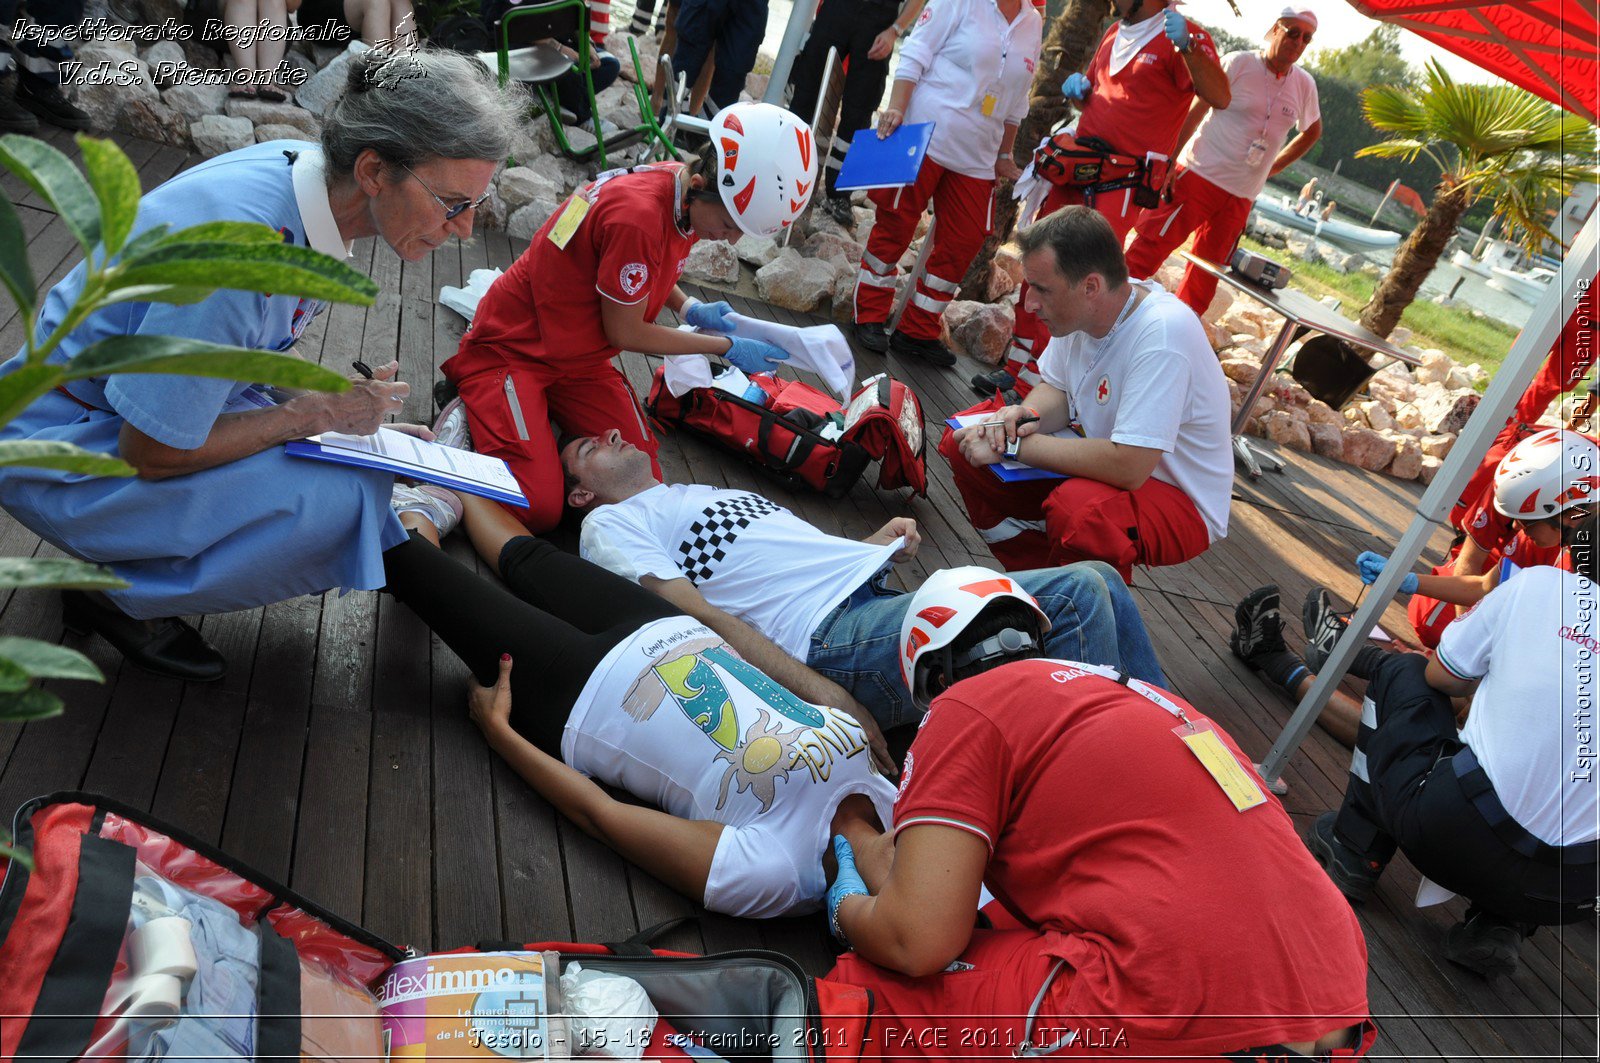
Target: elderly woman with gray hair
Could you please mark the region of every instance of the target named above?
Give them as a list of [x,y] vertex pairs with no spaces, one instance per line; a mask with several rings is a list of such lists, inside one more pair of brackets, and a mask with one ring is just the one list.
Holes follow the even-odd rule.
[[[74,557],[107,564],[131,586],[105,594],[65,591],[63,616],[68,629],[101,633],[133,664],[160,674],[196,681],[219,679],[225,670],[224,657],[179,616],[243,609],[333,588],[370,589],[386,586],[390,553],[413,545],[390,506],[393,478],[379,473],[292,459],[280,444],[326,430],[367,434],[400,408],[409,391],[392,362],[344,392],[267,396],[244,382],[166,375],[126,375],[76,381],[39,399],[0,432],[4,439],[61,440],[122,457],[140,471],[137,479],[89,479],[44,469],[0,469],[0,504],[23,524]],[[324,118],[321,143],[271,141],[213,158],[151,191],[141,202],[134,234],[162,223],[176,228],[216,220],[259,222],[281,232],[284,241],[344,259],[355,239],[377,236],[405,261],[419,260],[452,237],[467,236],[497,167],[509,152],[521,108],[474,59],[433,49],[390,55],[375,50],[353,63],[347,91]],[[98,312],[74,330],[56,352],[62,361],[107,336],[137,334],[184,336],[273,352],[289,350],[324,306],[313,300],[226,290],[195,304],[122,303]],[[44,299],[36,334],[50,335],[80,291],[86,271],[81,263]],[[20,353],[0,369],[0,377],[22,365]],[[348,362],[360,351],[329,353]]]

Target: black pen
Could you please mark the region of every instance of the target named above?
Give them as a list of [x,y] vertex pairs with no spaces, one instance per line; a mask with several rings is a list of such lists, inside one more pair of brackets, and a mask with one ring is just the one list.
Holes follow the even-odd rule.
[[356,360],[352,362],[352,367],[366,379],[370,380],[374,380],[374,374],[371,368],[364,361]]

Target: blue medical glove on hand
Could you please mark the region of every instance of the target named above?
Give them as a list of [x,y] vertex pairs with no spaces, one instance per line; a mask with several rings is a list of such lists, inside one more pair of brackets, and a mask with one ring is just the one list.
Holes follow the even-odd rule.
[[733,331],[733,325],[724,319],[733,312],[731,305],[725,301],[709,303],[690,298],[683,307],[683,318],[688,324],[701,330],[728,333]]
[[1186,53],[1191,45],[1191,37],[1184,16],[1170,7],[1163,12],[1164,33],[1174,46],[1181,53]]
[[1073,101],[1081,101],[1087,98],[1091,91],[1091,84],[1087,76],[1080,72],[1074,72],[1067,77],[1062,84],[1062,91],[1066,99]]
[[871,896],[856,867],[853,850],[846,838],[841,835],[835,835],[832,843],[838,870],[834,880],[827,892],[826,898],[830,929],[834,937],[842,943],[849,944],[838,923],[838,910],[843,900],[850,896]]
[[[1364,551],[1358,556],[1357,563],[1358,574],[1364,583],[1373,584],[1388,562],[1388,558],[1371,551]],[[1419,576],[1413,572],[1408,572],[1403,579],[1399,588],[1400,593],[1411,594],[1419,589]]]
[[722,357],[747,373],[767,372],[776,368],[779,363],[789,360],[789,353],[776,345],[759,340],[735,336],[730,336],[731,348]]

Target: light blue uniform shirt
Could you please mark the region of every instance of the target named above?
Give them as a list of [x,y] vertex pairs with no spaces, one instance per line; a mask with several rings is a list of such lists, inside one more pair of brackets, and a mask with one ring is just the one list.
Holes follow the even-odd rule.
[[[145,618],[248,608],[327,589],[376,589],[384,584],[382,552],[406,539],[389,506],[392,476],[291,458],[275,447],[234,463],[161,481],[93,478],[41,469],[0,468],[0,505],[33,531],[73,556],[109,565],[133,586],[111,595],[130,616]],[[214,158],[172,179],[143,197],[134,235],[160,223],[177,229],[212,220],[253,221],[276,228],[287,241],[343,259],[347,254],[328,203],[319,148],[296,140],[260,144]],[[115,454],[124,421],[165,446],[194,450],[205,443],[219,414],[250,409],[245,382],[155,374],[129,374],[72,382],[71,395],[46,394],[0,431],[0,439],[66,440],[88,449]],[[51,359],[64,361],[102,337],[130,334],[175,335],[264,350],[287,351],[325,305],[312,300],[229,290],[188,306],[147,303],[118,304],[94,314],[62,343]],[[81,289],[86,269],[81,262],[45,298],[35,336],[51,333]],[[0,368],[1,376],[21,365],[21,352]]]

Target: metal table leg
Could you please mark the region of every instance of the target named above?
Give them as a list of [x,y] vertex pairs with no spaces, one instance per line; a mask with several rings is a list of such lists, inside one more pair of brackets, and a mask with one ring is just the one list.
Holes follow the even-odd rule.
[[1231,428],[1236,459],[1244,464],[1248,477],[1253,480],[1260,477],[1261,469],[1257,459],[1263,460],[1280,473],[1285,466],[1283,462],[1272,455],[1257,451],[1251,445],[1244,432],[1255,403],[1266,388],[1294,337],[1296,325],[1292,320],[1285,320],[1284,325],[1263,358],[1261,368],[1242,402]]

